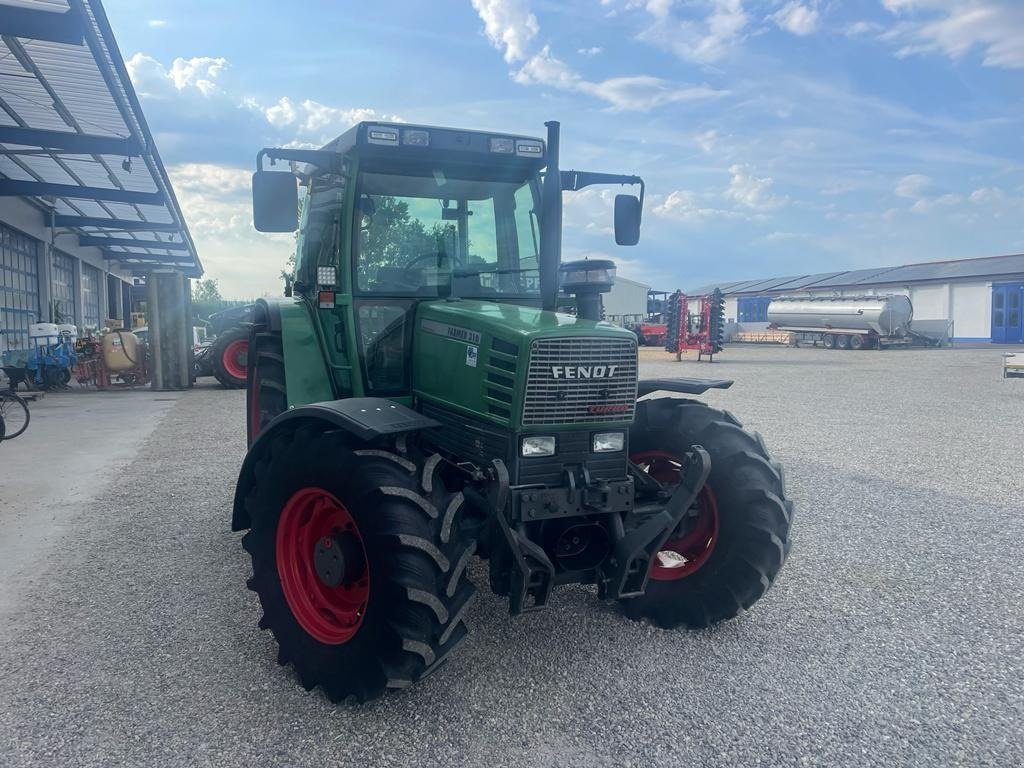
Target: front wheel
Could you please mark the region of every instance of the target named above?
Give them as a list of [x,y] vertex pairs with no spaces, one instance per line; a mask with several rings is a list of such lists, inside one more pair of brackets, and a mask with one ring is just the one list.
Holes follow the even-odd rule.
[[468,632],[462,619],[474,590],[465,573],[476,544],[460,526],[463,495],[448,493],[437,472],[441,458],[399,453],[355,443],[343,433],[306,426],[274,436],[267,456],[257,464],[257,481],[245,502],[252,526],[242,542],[252,558],[253,576],[247,585],[258,594],[264,613],[259,626],[271,630],[279,645],[278,663],[293,664],[305,689],[320,685],[333,702],[352,697],[362,702],[381,696],[387,689],[409,686],[439,667]]
[[700,628],[733,617],[759,600],[777,577],[790,548],[790,532],[793,504],[786,499],[781,467],[771,459],[760,436],[745,431],[732,415],[696,401],[664,398],[638,402],[636,422],[630,433],[631,462],[670,489],[680,481],[682,457],[693,444],[703,446],[711,458],[711,472],[693,507],[654,558],[645,595],[622,600],[623,611],[633,620],[646,619],[663,628]]

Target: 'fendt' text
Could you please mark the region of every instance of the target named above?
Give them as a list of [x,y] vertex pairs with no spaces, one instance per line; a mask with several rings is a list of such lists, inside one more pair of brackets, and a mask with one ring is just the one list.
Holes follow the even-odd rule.
[[620,366],[615,365],[579,366],[557,366],[551,366],[552,377],[556,379],[595,379],[612,378],[615,374],[616,369]]

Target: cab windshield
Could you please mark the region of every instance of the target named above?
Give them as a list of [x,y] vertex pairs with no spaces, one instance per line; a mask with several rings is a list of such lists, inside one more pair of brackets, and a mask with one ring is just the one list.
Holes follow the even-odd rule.
[[387,296],[506,298],[539,297],[538,246],[538,203],[535,182],[480,181],[449,178],[438,169],[427,176],[409,176],[380,173],[360,174],[354,216],[354,282],[357,294]]

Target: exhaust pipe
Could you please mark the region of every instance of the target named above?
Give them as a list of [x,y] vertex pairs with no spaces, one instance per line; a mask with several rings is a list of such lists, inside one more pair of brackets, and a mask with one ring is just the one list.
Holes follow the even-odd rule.
[[542,309],[552,311],[556,309],[557,303],[562,231],[562,193],[561,174],[559,168],[559,146],[560,124],[556,121],[545,122],[547,130],[547,163],[542,192],[542,207],[539,268]]

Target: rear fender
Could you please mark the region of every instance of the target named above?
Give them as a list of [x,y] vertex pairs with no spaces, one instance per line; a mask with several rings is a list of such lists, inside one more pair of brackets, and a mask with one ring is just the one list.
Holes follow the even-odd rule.
[[322,430],[341,429],[363,443],[385,435],[407,433],[440,426],[439,422],[426,417],[406,406],[383,398],[348,398],[340,400],[320,402],[293,408],[279,415],[265,427],[250,448],[243,462],[234,496],[232,520],[232,531],[240,531],[251,526],[245,506],[245,499],[256,482],[255,466],[268,452],[276,436],[309,424]]

